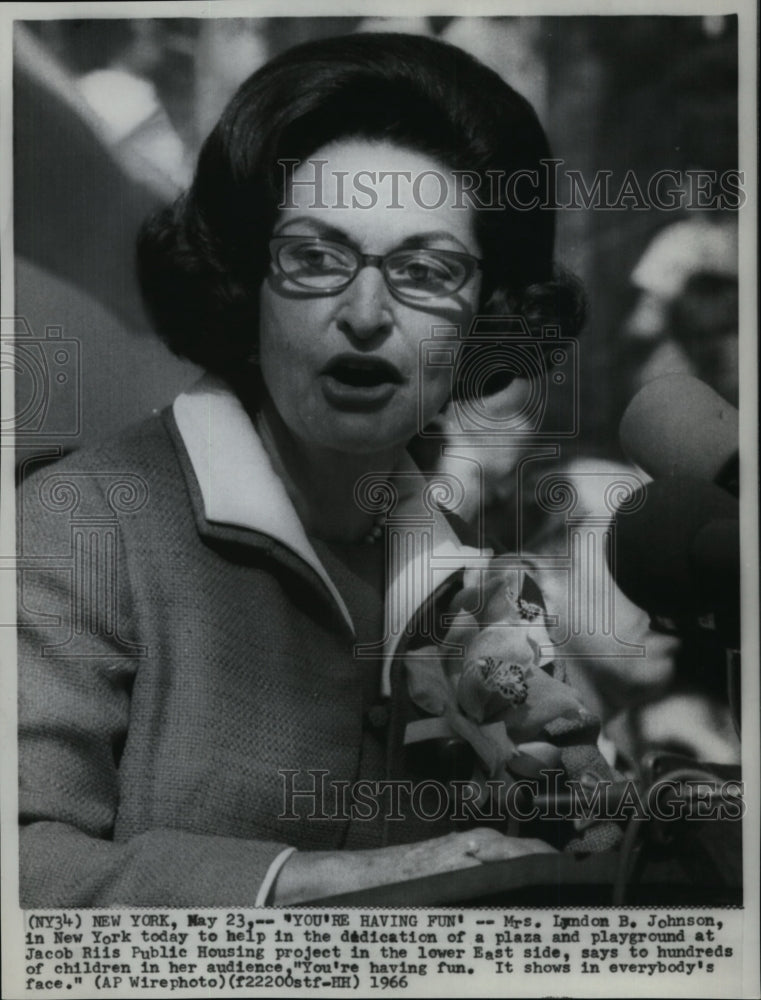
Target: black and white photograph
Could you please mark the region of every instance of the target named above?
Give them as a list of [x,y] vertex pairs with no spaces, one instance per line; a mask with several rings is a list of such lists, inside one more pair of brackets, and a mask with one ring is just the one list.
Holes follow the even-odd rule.
[[546,5],[272,5],[220,3],[9,3],[1,13],[2,513],[0,541],[3,677],[2,847],[3,997],[415,996],[759,997],[759,703],[756,6],[746,3]]

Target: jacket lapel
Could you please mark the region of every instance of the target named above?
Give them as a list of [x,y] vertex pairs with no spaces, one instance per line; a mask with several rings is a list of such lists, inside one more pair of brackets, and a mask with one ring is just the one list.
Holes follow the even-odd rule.
[[[356,634],[351,616],[338,590],[319,559],[244,407],[223,380],[208,374],[176,399],[171,409],[176,430],[187,454],[190,491],[196,507],[199,532],[205,536],[268,547],[272,540],[296,558],[298,565],[316,574],[351,634]],[[449,577],[466,567],[480,564],[486,558],[482,550],[461,544],[443,512],[423,498],[430,496],[430,483],[408,455],[394,475],[398,501],[388,520],[388,578],[385,605],[386,628],[378,652],[383,658],[382,694],[391,694],[391,665],[409,631],[409,626],[427,602]]]
[[173,402],[172,414],[191,466],[203,509],[202,534],[219,535],[219,528],[233,529],[233,534],[245,538],[250,531],[274,540],[294,555],[318,576],[351,632],[355,632],[351,616],[341,596],[312,547],[284,487],[275,473],[262,443],[242,404],[221,379],[207,375]]

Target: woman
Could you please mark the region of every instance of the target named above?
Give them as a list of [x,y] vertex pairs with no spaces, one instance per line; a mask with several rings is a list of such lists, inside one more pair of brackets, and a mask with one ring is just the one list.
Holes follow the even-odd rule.
[[[174,350],[205,366],[210,374],[160,415],[98,449],[66,460],[25,484],[21,538],[52,567],[24,575],[21,696],[22,899],[25,905],[240,905],[288,903],[551,849],[544,842],[477,825],[437,838],[447,827],[400,809],[350,814],[335,804],[341,788],[407,774],[400,751],[429,695],[405,691],[402,647],[413,651],[409,677],[426,674],[425,646],[396,625],[392,677],[383,673],[385,569],[377,486],[412,495],[411,523],[419,524],[421,480],[405,449],[453,395],[452,366],[420,362],[434,333],[437,348],[456,347],[477,314],[522,313],[536,323],[574,313],[575,297],[552,277],[553,213],[542,206],[541,160],[549,156],[543,132],[530,106],[493,73],[459,50],[429,39],[402,35],[359,35],[307,44],[282,55],[244,82],[202,150],[193,185],[185,198],[147,227],[140,244],[141,279],[157,327]],[[537,170],[537,208],[516,207],[504,193],[511,175]],[[423,496],[425,527],[450,553],[458,548],[449,520]],[[477,707],[454,722],[478,745],[483,711]],[[409,612],[427,595],[414,592]]]

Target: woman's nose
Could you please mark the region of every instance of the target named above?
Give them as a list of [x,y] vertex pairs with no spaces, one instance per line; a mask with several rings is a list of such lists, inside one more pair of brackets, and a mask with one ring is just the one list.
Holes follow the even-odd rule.
[[338,315],[338,323],[343,332],[358,339],[366,340],[387,333],[391,328],[393,322],[390,295],[382,273],[377,266],[365,266],[358,273],[355,279],[341,294]]

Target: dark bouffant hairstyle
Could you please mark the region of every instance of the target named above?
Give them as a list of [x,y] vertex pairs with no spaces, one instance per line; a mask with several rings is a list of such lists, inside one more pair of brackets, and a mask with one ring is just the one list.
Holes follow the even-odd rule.
[[[146,224],[138,241],[139,276],[144,297],[155,325],[172,350],[231,380],[255,348],[258,326],[258,292],[269,266],[268,243],[283,195],[283,160],[303,160],[328,143],[347,136],[394,141],[437,159],[451,169],[500,178],[502,207],[477,210],[476,231],[484,261],[481,312],[494,315],[522,314],[532,327],[558,322],[566,335],[574,335],[581,319],[580,292],[572,280],[553,277],[554,212],[546,207],[552,194],[540,189],[547,172],[540,165],[550,154],[546,137],[532,106],[495,73],[459,48],[427,37],[401,34],[367,33],[310,42],[286,51],[253,74],[237,91],[201,150],[193,184],[187,194]],[[526,209],[511,205],[504,188],[512,174],[528,170],[538,174],[537,207]]]

